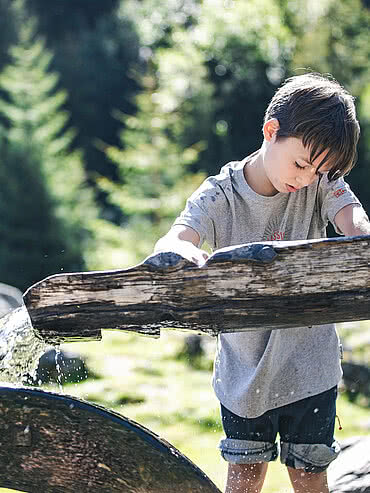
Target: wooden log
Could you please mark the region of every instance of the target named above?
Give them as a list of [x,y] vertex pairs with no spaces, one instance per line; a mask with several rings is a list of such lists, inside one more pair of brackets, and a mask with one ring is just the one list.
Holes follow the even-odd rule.
[[94,492],[149,493],[221,493],[204,473],[170,444],[142,426],[118,414],[69,396],[61,395],[30,388],[0,387],[0,486],[33,493],[45,491],[56,493]]
[[67,341],[86,336],[99,337],[100,329],[121,329],[157,336],[161,327],[187,329],[214,335],[223,332],[308,326],[327,323],[370,319],[370,236],[360,236],[319,240],[254,243],[226,248],[215,252],[201,268],[174,253],[165,252],[150,256],[142,264],[123,270],[61,274],[49,277],[29,288],[23,297],[34,327],[44,339]]

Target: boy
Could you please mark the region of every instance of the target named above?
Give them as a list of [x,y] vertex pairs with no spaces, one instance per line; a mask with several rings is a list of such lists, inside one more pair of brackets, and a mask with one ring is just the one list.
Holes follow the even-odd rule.
[[[356,149],[360,131],[356,117],[353,99],[336,81],[317,74],[306,74],[288,79],[275,94],[266,111],[263,128],[264,141],[261,148],[240,162],[232,162],[222,168],[219,175],[208,178],[187,202],[186,207],[167,234],[156,243],[155,251],[174,251],[201,266],[209,256],[200,248],[205,239],[213,249],[239,244],[274,239],[292,240],[326,237],[326,226],[329,220],[338,233],[348,236],[370,234],[370,223],[359,201],[342,177],[350,171],[355,163]],[[326,469],[339,453],[339,446],[334,439],[336,388],[341,376],[339,341],[333,324],[322,326],[220,334],[214,368],[213,386],[221,405],[222,422],[226,436],[220,443],[221,455],[229,463],[226,493],[261,492],[269,460],[275,460],[278,454],[276,435],[280,435],[281,460],[287,467],[295,493],[328,493]]]

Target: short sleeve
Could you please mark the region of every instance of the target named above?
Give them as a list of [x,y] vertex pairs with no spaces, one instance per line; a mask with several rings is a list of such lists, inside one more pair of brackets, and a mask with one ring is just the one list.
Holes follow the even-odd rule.
[[[207,178],[203,183],[192,195],[187,201],[185,209],[175,221],[174,224],[179,224],[188,226],[195,230],[200,236],[200,247],[206,241],[212,249],[219,248],[221,239],[231,235],[229,231],[235,214],[232,179],[233,173],[230,163],[222,168],[218,175]],[[228,231],[228,236],[225,232]]]
[[322,202],[321,210],[321,214],[324,224],[326,224],[330,221],[338,234],[343,235],[343,233],[337,227],[334,220],[337,213],[344,207],[351,204],[355,204],[361,207],[361,203],[353,192],[343,178],[340,178],[331,182],[328,181],[327,174],[323,174],[320,185],[321,204]]
[[173,225],[179,225],[177,224],[188,226],[195,230],[200,236],[199,248],[206,241],[210,246],[214,247],[215,241],[215,228],[212,211],[214,205],[216,188],[209,177],[191,196],[187,201],[184,209],[174,222]]

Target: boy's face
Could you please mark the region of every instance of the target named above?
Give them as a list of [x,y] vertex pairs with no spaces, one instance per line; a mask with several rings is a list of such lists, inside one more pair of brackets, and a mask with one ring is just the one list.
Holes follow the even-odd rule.
[[263,156],[263,165],[266,176],[272,187],[276,192],[289,193],[293,193],[300,189],[309,185],[318,179],[320,174],[329,171],[330,166],[326,163],[318,170],[321,162],[325,156],[326,152],[322,153],[310,164],[310,150],[304,147],[301,139],[291,137],[276,139],[276,128],[265,136],[265,148]]

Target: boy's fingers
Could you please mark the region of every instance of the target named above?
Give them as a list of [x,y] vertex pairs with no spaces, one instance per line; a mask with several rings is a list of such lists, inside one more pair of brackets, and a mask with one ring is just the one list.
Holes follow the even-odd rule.
[[190,246],[192,247],[186,246],[187,247],[181,246],[180,249],[177,245],[174,249],[173,246],[170,250],[180,255],[184,258],[193,263],[194,263],[200,267],[203,266],[209,257],[208,253],[192,245]]
[[200,267],[204,265],[209,257],[209,256],[206,252],[202,251],[200,252],[202,256],[195,258],[194,259],[195,263]]

